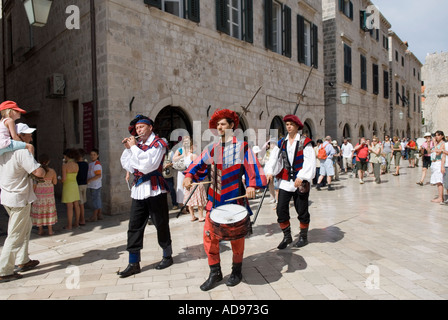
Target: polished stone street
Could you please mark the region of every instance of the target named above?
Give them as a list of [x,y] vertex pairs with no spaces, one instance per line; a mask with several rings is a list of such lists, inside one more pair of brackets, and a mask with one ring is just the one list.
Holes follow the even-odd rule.
[[[207,278],[209,270],[202,244],[202,222],[191,222],[188,214],[176,219],[176,212],[172,211],[170,223],[174,250],[174,265],[167,269],[159,271],[154,268],[161,258],[162,253],[158,245],[154,226],[147,226],[140,274],[121,280],[115,273],[126,268],[128,256],[126,250],[127,215],[107,216],[101,221],[90,223],[72,232],[62,230],[65,220],[64,206],[59,206],[59,222],[54,236],[38,236],[36,230],[31,231],[30,258],[40,260],[40,266],[26,273],[22,279],[0,285],[0,300],[33,299],[104,299],[243,300],[367,300],[391,300],[414,299],[421,300],[448,299],[448,206],[431,203],[437,188],[426,183],[423,187],[417,185],[422,168],[403,168],[397,177],[387,174],[382,176],[383,184],[375,184],[373,176],[366,177],[364,185],[349,175],[340,175],[340,181],[334,183],[335,191],[311,189],[310,210],[312,218],[309,235],[310,245],[300,249],[288,248],[279,252],[276,248],[282,237],[270,197],[266,198],[252,235],[247,239],[243,267],[243,282],[234,288],[226,287],[225,282],[231,271],[231,248],[228,242],[221,243],[223,280],[217,287],[208,292],[203,292],[198,288]],[[293,235],[297,238],[298,222],[293,213]],[[0,230],[6,230],[5,215],[2,208]],[[256,208],[258,200],[254,200],[252,208]],[[1,246],[5,238],[4,234],[0,239]]]

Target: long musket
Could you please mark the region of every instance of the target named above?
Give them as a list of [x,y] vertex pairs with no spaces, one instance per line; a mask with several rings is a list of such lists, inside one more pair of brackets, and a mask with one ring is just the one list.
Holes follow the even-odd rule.
[[297,112],[301,101],[303,99],[306,88],[309,80],[311,76],[312,72],[314,68],[314,65],[312,65],[306,81],[301,93],[300,94],[298,101],[298,104],[297,102],[296,107],[293,114],[296,115]]

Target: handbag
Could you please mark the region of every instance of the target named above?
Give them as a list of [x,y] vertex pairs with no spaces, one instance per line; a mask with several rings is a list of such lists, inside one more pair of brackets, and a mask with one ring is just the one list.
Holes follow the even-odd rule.
[[298,189],[300,193],[309,193],[310,191],[310,183],[307,181],[302,181],[302,183],[299,187]]
[[173,161],[173,168],[179,171],[183,171],[187,168],[186,167],[184,160],[184,157],[181,157],[179,160],[175,161]]

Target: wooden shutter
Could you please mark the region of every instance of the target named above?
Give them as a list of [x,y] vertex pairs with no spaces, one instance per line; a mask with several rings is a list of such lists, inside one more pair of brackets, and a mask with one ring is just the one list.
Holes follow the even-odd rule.
[[253,0],[244,0],[244,9],[243,7],[244,13],[243,11],[244,23],[243,38],[246,42],[253,43]]
[[292,13],[291,8],[285,5],[283,7],[283,19],[284,23],[283,38],[282,45],[283,43],[283,53],[286,57],[291,58],[292,54],[292,25],[291,21]]
[[188,0],[188,19],[194,22],[200,23],[200,0]]
[[377,95],[379,92],[379,68],[377,64],[373,64],[372,68],[373,74],[373,93]]
[[265,46],[267,49],[272,51],[273,49],[272,28],[273,28],[272,23],[272,18],[273,20],[272,13],[272,9],[273,5],[272,0],[264,0],[265,16]]
[[361,89],[366,90],[367,90],[367,64],[366,57],[361,54],[360,56],[361,70]]
[[158,9],[162,9],[162,0],[144,0],[144,3],[151,6],[157,7]]
[[344,45],[344,82],[352,84],[352,80],[351,59],[352,61],[351,54],[351,49],[348,45]]
[[227,4],[225,0],[216,0],[216,12],[217,26],[217,30],[227,34],[231,34],[230,33],[228,22],[228,11]]
[[387,71],[383,71],[383,75],[384,89],[384,98],[387,99],[389,98],[389,72]]
[[318,67],[318,57],[319,59],[318,50],[318,26],[316,25],[312,25],[312,31],[311,48],[312,52],[311,63],[317,70]]
[[298,14],[297,19],[298,39],[298,61],[301,63],[305,63],[305,47],[304,40],[305,42],[304,35],[305,30],[304,23],[304,18]]

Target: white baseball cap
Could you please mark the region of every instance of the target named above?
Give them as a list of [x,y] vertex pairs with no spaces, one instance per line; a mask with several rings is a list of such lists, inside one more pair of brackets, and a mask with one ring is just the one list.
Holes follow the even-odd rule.
[[16,126],[17,133],[20,134],[31,134],[35,132],[36,130],[36,128],[31,128],[26,124],[22,123],[18,123]]

